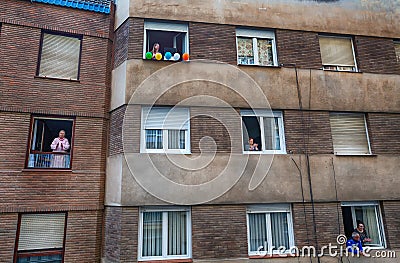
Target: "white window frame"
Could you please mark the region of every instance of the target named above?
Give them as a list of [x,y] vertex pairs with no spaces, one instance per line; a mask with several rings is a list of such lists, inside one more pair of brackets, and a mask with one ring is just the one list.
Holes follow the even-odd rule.
[[[398,55],[395,51],[396,60],[399,64],[400,62],[400,54]],[[394,46],[398,45],[400,49],[400,41],[396,40],[393,41],[394,45]]]
[[144,31],[143,52],[143,59],[146,59],[146,52],[150,50],[150,47],[148,47],[147,34],[147,30],[167,31],[178,32],[186,33],[186,35],[185,39],[183,43],[184,47],[181,54],[186,53],[190,54],[189,51],[189,35],[188,24],[186,23],[177,23],[165,21],[160,22],[150,21],[145,21],[144,24]]
[[[341,156],[340,155],[344,156],[349,155],[362,156],[367,155],[365,156],[372,155],[371,145],[369,137],[368,128],[366,117],[366,114],[364,113],[360,113],[363,115],[364,121],[365,132],[367,140],[368,148],[368,152],[367,154],[355,153],[340,153],[334,152],[334,156],[335,155]],[[335,114],[339,113],[344,115],[347,113],[341,112],[330,112],[334,114]],[[332,129],[331,124],[330,122],[331,133],[332,135]],[[333,144],[333,148],[335,148],[334,146]],[[353,113],[348,113],[351,114]]]
[[371,249],[383,249],[387,247],[386,241],[386,237],[384,229],[383,220],[380,205],[378,201],[371,201],[369,202],[343,202],[342,201],[341,206],[350,206],[351,208],[352,217],[354,230],[357,226],[355,211],[354,207],[359,206],[373,206],[375,207],[375,211],[376,221],[378,225],[375,227],[377,227],[381,243],[382,246],[372,246],[364,245],[364,247],[367,247]]
[[[241,134],[242,140],[243,154],[286,154],[285,134],[284,127],[283,113],[280,111],[256,110],[248,110],[245,109],[241,111]],[[242,117],[247,117],[245,116],[252,117],[260,117],[260,127],[261,135],[260,133],[261,139],[262,149],[259,151],[246,151],[244,147],[245,143],[243,136],[244,129]],[[278,118],[278,124],[280,135],[280,140],[281,150],[265,150],[265,140],[264,121],[263,117],[270,117],[270,118],[274,117]],[[251,114],[250,111],[254,111]]]
[[[274,67],[278,66],[278,63],[276,45],[275,34],[273,30],[261,30],[249,29],[237,28],[236,31],[236,49],[237,61],[237,65],[250,66],[255,66],[253,65],[259,66]],[[238,37],[252,38],[253,42],[253,44],[254,64],[240,64],[239,62],[238,47]],[[258,49],[257,40],[259,39],[271,39],[272,41],[273,63],[273,65],[260,65],[259,62],[258,53]]]
[[[139,211],[139,217],[138,250],[138,261],[174,259],[188,259],[192,257],[192,250],[191,252],[192,245],[191,236],[192,238],[191,230],[192,232],[191,221],[191,211],[190,207],[163,207],[159,208],[153,207],[147,208],[141,208]],[[162,256],[155,256],[143,257],[142,255],[143,243],[142,245],[143,235],[143,212],[162,212]],[[187,229],[186,227],[187,234],[187,255],[174,255],[168,256],[168,212],[183,212],[183,211],[187,213]]]
[[[340,36],[324,35],[320,35],[317,37],[331,38],[335,38],[350,39],[351,41],[352,52],[354,64],[354,69],[350,70],[342,69],[346,67],[351,67],[353,66],[341,65],[340,64],[334,65],[324,65],[323,63],[323,70],[330,71],[334,71],[353,72],[359,72],[356,59],[354,46],[353,39],[352,37]],[[334,67],[337,69],[330,69],[327,67]]]
[[145,110],[143,109],[149,108],[151,107],[142,107],[141,116],[141,141],[140,152],[143,153],[158,153],[179,154],[190,154],[191,152],[190,139],[190,109],[185,107],[188,111],[188,128],[185,132],[185,149],[168,149],[168,131],[173,129],[159,129],[157,130],[162,130],[163,141],[162,142],[163,148],[161,149],[147,149],[146,146],[146,130],[144,126]]
[[[274,213],[283,212],[287,214],[288,231],[289,239],[289,248],[286,248],[284,254],[288,254],[292,252],[291,249],[295,245],[294,238],[294,234],[292,213],[292,209],[290,204],[270,204],[266,205],[255,205],[247,207],[246,219],[247,221],[247,230],[248,256],[256,256],[261,255],[256,251],[251,251],[250,244],[250,231],[249,218],[249,214],[256,213],[261,213],[265,214],[266,223],[267,231],[267,236],[268,240],[267,241],[268,247],[272,247],[272,235],[271,224],[270,213]],[[267,252],[267,255],[272,252],[272,255],[280,255],[280,254],[276,247],[275,250],[270,251],[266,251],[262,250],[261,253],[262,254]]]

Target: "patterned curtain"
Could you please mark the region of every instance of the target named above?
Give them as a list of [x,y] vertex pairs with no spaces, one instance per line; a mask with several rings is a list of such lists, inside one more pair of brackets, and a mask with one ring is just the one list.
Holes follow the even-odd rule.
[[259,65],[272,65],[274,64],[273,60],[272,41],[271,39],[258,39],[257,41],[258,47]]
[[253,42],[252,38],[237,37],[238,49],[238,54],[239,64],[254,64]]

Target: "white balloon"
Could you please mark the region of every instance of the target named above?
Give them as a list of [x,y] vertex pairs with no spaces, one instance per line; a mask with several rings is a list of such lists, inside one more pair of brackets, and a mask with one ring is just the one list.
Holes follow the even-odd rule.
[[178,61],[180,58],[180,54],[179,53],[175,53],[173,57],[175,61]]

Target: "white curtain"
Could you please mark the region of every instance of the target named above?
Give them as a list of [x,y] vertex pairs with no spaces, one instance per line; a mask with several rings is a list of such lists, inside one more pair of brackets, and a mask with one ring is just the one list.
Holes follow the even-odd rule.
[[168,212],[168,255],[187,255],[187,212],[182,211],[180,212]]
[[358,206],[360,207],[355,207],[356,220],[358,220],[363,221],[366,232],[368,235],[372,240],[372,242],[366,244],[369,245],[375,245],[380,246],[382,245],[380,239],[378,227],[378,223],[376,219],[376,213],[375,206]]
[[286,249],[290,249],[289,242],[288,224],[287,219],[287,213],[284,213],[280,212],[278,213],[272,213],[270,214],[271,222],[272,244],[275,248],[276,249],[280,247],[280,246],[284,246]]
[[278,118],[270,117],[265,117],[264,120],[264,129],[265,145],[265,149],[268,150],[280,150],[279,128],[278,123]]
[[185,130],[168,130],[168,149],[185,149]]
[[344,38],[326,37],[320,36],[319,39],[321,55],[323,65],[351,66],[355,66],[351,38]]
[[249,236],[250,247],[250,251],[257,251],[260,246],[263,246],[263,251],[267,251],[268,247],[265,247],[267,243],[267,235],[266,218],[266,214],[262,213],[250,213],[249,215],[248,213],[249,221],[249,230],[250,238]]
[[142,254],[144,257],[149,256],[162,256],[162,212],[143,212],[143,238],[142,242],[143,246],[142,250]]

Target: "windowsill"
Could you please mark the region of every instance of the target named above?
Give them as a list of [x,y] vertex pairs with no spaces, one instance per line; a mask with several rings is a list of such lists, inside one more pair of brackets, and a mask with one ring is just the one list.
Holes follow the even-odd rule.
[[296,255],[288,253],[282,254],[274,253],[276,254],[272,253],[274,254],[268,254],[268,253],[265,255],[249,255],[249,259],[258,259],[275,258],[281,258],[292,257],[296,257]]
[[194,261],[190,258],[186,258],[188,259],[141,259],[137,260],[140,262],[147,263],[157,262],[170,263],[187,263],[192,262]]
[[264,65],[248,64],[238,64],[236,65],[240,67],[243,66],[248,67],[246,66],[252,67],[256,67],[271,68],[281,68],[281,66],[277,65]]
[[334,72],[349,73],[357,73],[362,74],[363,72],[359,70],[357,71],[353,71],[337,70],[332,70],[328,69],[320,68],[321,70],[329,72]]
[[43,79],[54,80],[58,80],[72,82],[80,83],[80,82],[79,78],[78,80],[71,79],[59,78],[54,77],[38,76],[34,76],[34,78]]
[[288,153],[285,152],[280,152],[282,151],[276,152],[272,152],[256,151],[243,151],[243,154],[247,154],[251,155],[255,154],[262,155],[266,155],[279,154],[283,155]]
[[35,168],[31,167],[33,168],[25,168],[21,171],[26,172],[59,172],[68,173],[72,172],[72,169],[68,168]]
[[181,59],[177,60],[178,61],[172,60],[166,60],[162,59],[160,60],[150,59],[142,58],[143,61],[156,62],[163,62],[172,63],[185,62],[189,62],[190,60],[190,59],[187,61],[185,61]]
[[185,155],[189,155],[192,153],[189,151],[182,152],[176,151],[155,151],[143,150],[139,152],[142,154],[170,154]]
[[339,156],[340,158],[340,156],[355,157],[375,157],[378,155],[376,154],[354,154],[338,153],[334,153],[335,156]]

